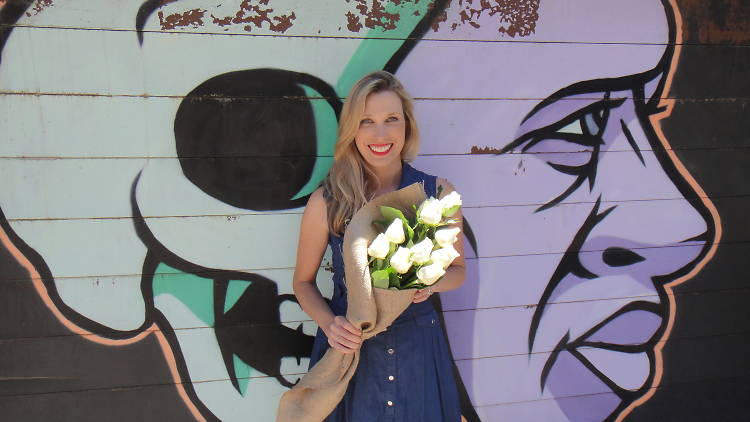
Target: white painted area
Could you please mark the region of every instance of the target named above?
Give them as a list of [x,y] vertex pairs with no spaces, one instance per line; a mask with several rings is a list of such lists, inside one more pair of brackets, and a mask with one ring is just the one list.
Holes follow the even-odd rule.
[[[261,420],[273,420],[280,395],[288,388],[281,386],[274,378],[250,378],[244,398],[232,385],[226,370],[213,329],[191,330],[193,329],[175,331],[194,388],[200,400],[222,421],[245,421],[249,415],[257,416]],[[199,326],[203,323],[181,302],[171,295],[163,294],[155,297],[155,307],[173,324],[188,326]]]

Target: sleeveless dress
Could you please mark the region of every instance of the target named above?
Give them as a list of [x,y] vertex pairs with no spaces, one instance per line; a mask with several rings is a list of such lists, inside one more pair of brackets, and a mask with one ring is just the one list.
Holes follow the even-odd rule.
[[[460,422],[460,404],[448,346],[436,311],[430,299],[416,304],[412,303],[385,332],[365,341],[362,345],[359,365],[342,400],[325,420],[325,422]],[[342,252],[343,237],[331,235],[329,239],[332,255],[334,292],[329,305],[335,315],[346,315],[347,303]],[[417,182],[423,182],[427,196],[436,197],[436,177],[423,173],[404,163],[399,189]],[[329,347],[328,340],[322,330],[318,328],[311,355],[310,368],[318,361]]]

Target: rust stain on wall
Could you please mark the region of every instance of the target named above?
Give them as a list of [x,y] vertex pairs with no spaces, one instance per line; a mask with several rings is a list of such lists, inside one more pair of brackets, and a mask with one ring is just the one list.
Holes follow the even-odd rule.
[[[513,37],[522,37],[534,34],[539,16],[538,11],[540,0],[458,0],[457,15],[445,13],[441,14],[432,26],[433,31],[438,31],[441,25],[448,24],[453,31],[464,25],[469,25],[475,28],[481,28],[480,20],[486,16],[492,17],[491,21],[498,23],[497,32]],[[447,9],[457,0],[449,0]]]
[[719,44],[723,43],[734,44],[745,44],[750,43],[750,8],[746,6],[748,0],[729,0],[708,2],[704,0],[678,0],[678,6],[683,17],[683,32],[685,36],[685,42],[694,43]]
[[498,149],[493,147],[487,146],[486,147],[472,146],[470,152],[470,154],[499,154],[501,151]]
[[[26,12],[26,16],[29,17],[34,16],[42,12],[45,8],[50,7],[54,5],[53,0],[36,0],[31,8]],[[5,1],[3,1],[0,7],[4,5]]]
[[165,17],[163,12],[159,10],[158,15],[162,31],[163,30],[169,30],[181,27],[185,27],[189,26],[198,27],[203,25],[203,18],[206,11],[198,9],[193,9],[182,13],[175,13]]
[[269,6],[270,0],[261,0],[257,1],[247,0],[243,0],[238,11],[234,15],[219,17],[211,15],[214,24],[224,27],[234,24],[243,25],[243,29],[249,32],[254,28],[261,28],[264,23],[268,24],[270,30],[274,32],[283,33],[293,26],[293,22],[296,18],[296,14],[292,12],[288,14],[274,14],[274,9]]
[[352,32],[358,32],[361,30],[363,26],[361,22],[359,17],[350,11],[346,13],[347,21],[347,28]]
[[[364,19],[364,26],[371,29],[379,27],[385,30],[391,30],[396,28],[400,18],[400,14],[386,12],[385,6],[389,1],[372,0],[371,5],[368,5],[368,0],[354,0],[356,9]],[[408,0],[393,0],[393,4],[400,5],[406,3],[413,2]],[[414,0],[413,3],[418,3],[420,0]]]

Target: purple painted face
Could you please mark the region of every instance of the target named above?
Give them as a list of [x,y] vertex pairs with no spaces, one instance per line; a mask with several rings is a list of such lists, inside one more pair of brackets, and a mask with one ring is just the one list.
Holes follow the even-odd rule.
[[704,260],[715,226],[706,205],[695,199],[695,192],[659,137],[652,115],[663,111],[659,102],[670,68],[673,51],[666,47],[676,30],[671,13],[661,2],[643,0],[634,2],[590,1],[567,3],[542,2],[534,35],[495,42],[454,42],[448,40],[498,40],[497,28],[487,15],[479,29],[430,32],[412,50],[396,73],[415,98],[467,98],[463,100],[426,100],[415,104],[423,145],[416,167],[451,180],[464,197],[464,215],[476,238],[478,259],[468,259],[468,280],[464,288],[443,295],[446,324],[456,362],[478,414],[484,420],[598,421],[620,414],[645,394],[661,375],[659,342],[668,332],[674,310],[669,299],[667,283],[684,280]]

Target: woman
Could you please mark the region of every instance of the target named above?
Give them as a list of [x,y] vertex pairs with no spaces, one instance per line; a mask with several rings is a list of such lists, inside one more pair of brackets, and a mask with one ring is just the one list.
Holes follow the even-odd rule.
[[[293,284],[295,294],[301,306],[320,326],[316,336],[310,363],[311,368],[330,346],[346,354],[361,350],[360,363],[343,399],[326,421],[445,421],[456,422],[460,420],[459,402],[449,352],[437,314],[429,298],[434,292],[447,291],[460,287],[465,278],[464,257],[457,258],[438,282],[428,288],[417,291],[412,304],[387,330],[363,343],[360,331],[344,318],[347,308],[342,246],[343,234],[348,219],[369,200],[379,195],[419,182],[423,183],[428,196],[437,196],[438,185],[444,195],[454,189],[447,181],[418,171],[406,163],[415,158],[419,145],[418,131],[414,118],[412,101],[400,83],[389,72],[379,71],[365,76],[354,85],[343,107],[333,165],[323,185],[311,195],[302,219]],[[334,293],[329,306],[314,283],[327,243],[332,247]],[[457,242],[455,248],[463,256],[463,242]]]

